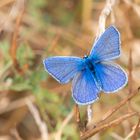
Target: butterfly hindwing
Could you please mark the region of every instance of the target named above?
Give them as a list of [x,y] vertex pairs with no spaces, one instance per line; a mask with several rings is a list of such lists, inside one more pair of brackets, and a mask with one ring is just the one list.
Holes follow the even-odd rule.
[[77,57],[68,57],[64,56],[60,57],[61,56],[55,56],[57,57],[52,57],[48,58],[43,61],[44,62],[44,66],[45,68],[49,73],[51,75],[59,82],[63,84],[66,83],[68,83],[74,76],[77,72],[81,70],[83,61],[81,58]]
[[105,31],[96,42],[92,49],[90,53],[90,57],[94,59],[93,60],[97,62],[105,60],[111,60],[119,57],[120,53],[120,35],[118,31],[114,26],[110,26],[110,27],[105,30]]
[[118,65],[105,62],[99,62],[101,63],[97,63],[95,66],[96,74],[100,82],[101,87],[104,92],[106,93],[115,92],[120,89],[124,87],[126,85],[128,78],[127,80],[127,76],[123,69]]
[[94,102],[94,101],[98,99],[98,95],[100,91],[100,89],[97,84],[93,75],[90,70],[86,69],[82,71],[77,74],[74,78],[72,82],[72,96],[74,100],[77,104],[84,105],[90,104]]

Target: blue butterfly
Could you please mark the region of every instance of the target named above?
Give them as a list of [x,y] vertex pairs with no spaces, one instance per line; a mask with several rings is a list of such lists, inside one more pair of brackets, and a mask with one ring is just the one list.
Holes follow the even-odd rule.
[[60,56],[52,57],[48,58],[43,61],[45,69],[54,78],[61,84],[65,84],[72,80],[72,96],[75,102],[80,105],[87,105],[92,103],[98,99],[99,97],[99,93],[102,91],[106,93],[110,93],[115,92],[119,90],[125,86],[128,80],[127,76],[124,70],[118,65],[111,62],[111,60],[113,60],[119,57],[120,55],[120,36],[119,31],[113,26],[108,27],[105,31],[95,43],[92,48],[90,55],[86,56],[84,56],[84,58],[75,57],[71,56]]

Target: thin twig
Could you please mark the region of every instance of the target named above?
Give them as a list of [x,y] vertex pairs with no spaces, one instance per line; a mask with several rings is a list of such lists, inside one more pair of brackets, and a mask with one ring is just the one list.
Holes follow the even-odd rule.
[[128,113],[124,115],[119,118],[116,119],[112,121],[102,125],[98,127],[89,129],[90,130],[85,131],[81,137],[81,140],[85,140],[99,132],[104,130],[105,129],[110,128],[108,127],[112,127],[118,125],[123,121],[133,116],[137,115],[137,112],[130,112],[132,113]]
[[9,4],[10,3],[14,2],[16,0],[8,0],[4,1],[6,0],[1,0],[0,3],[0,8],[4,6]]
[[106,120],[110,117],[118,110],[129,101],[135,96],[136,96],[139,91],[139,89],[136,90],[132,93],[126,98],[124,99],[118,104],[108,111],[102,119],[98,124],[100,124]]
[[16,128],[12,128],[14,129],[11,129],[11,134],[15,136],[14,137],[17,139],[15,140],[23,140],[20,136]]
[[41,120],[40,115],[37,109],[29,99],[28,100],[27,98],[26,103],[31,113],[34,118],[39,129],[41,134],[41,139],[44,140],[48,140],[48,132],[47,125]]
[[115,140],[124,140],[121,136],[113,132],[110,134]]
[[49,53],[50,52],[54,51],[55,47],[56,47],[58,42],[60,39],[60,37],[58,33],[52,40],[49,46],[50,46],[48,49]]
[[61,125],[61,126],[55,136],[55,140],[61,140],[62,138],[61,139],[62,133],[65,127],[69,122],[72,118],[74,114],[74,111],[72,110],[67,117],[66,117]]
[[[129,140],[132,136],[133,138],[133,136],[135,132],[135,129],[137,131],[138,128],[139,130],[140,126],[138,121],[137,125],[135,125],[132,129],[132,131],[123,139],[125,140]],[[136,133],[137,133],[138,132],[136,132]],[[136,129],[136,128],[137,128],[137,129]]]
[[87,110],[87,117],[88,121],[87,119],[88,123],[90,123],[92,119],[92,114],[93,116],[92,112],[93,113],[92,109],[92,105],[88,105]]
[[132,7],[134,11],[138,16],[139,18],[140,16],[140,6],[136,4],[129,0],[123,0],[126,4]]
[[19,30],[22,20],[25,8],[24,5],[24,0],[23,0],[22,5],[23,3],[23,7],[19,10],[21,10],[18,16],[17,17],[15,29],[14,33],[13,34],[12,41],[11,45],[12,43],[10,50],[10,52],[13,62],[14,65],[16,70],[20,73],[21,73],[22,75],[23,71],[20,67],[16,57],[17,47],[18,47],[17,43],[18,33],[19,35]]
[[106,4],[104,8],[101,12],[101,14],[99,18],[99,25],[96,37],[97,40],[100,36],[105,30],[106,20],[110,13],[111,13],[113,5],[114,6],[116,2],[116,0],[106,0]]
[[[133,77],[132,73],[133,67],[132,52],[132,50],[130,47],[129,58],[129,63],[128,68],[129,72],[128,79],[128,85],[129,95],[132,93],[133,89],[132,84],[133,86],[132,82],[133,84]],[[128,111],[132,111],[133,109],[131,105],[130,100],[128,102]]]
[[139,129],[140,121],[140,117],[138,121],[138,122],[134,131],[133,135],[132,136],[133,140],[137,140],[137,134]]
[[33,102],[35,101],[35,100],[34,96],[31,96],[30,94],[30,96],[19,99],[11,102],[5,107],[0,110],[0,115],[8,112],[13,111],[19,108],[24,107],[26,106],[26,102],[24,102],[28,99]]
[[75,111],[76,117],[75,115],[76,119],[76,122],[79,123],[81,121],[80,116],[80,114],[79,109],[77,103],[75,106]]
[[133,79],[132,72],[133,66],[132,62],[133,64],[132,57],[132,49],[130,47],[129,60],[129,82],[128,83],[129,87],[128,85],[129,89],[129,94],[131,94],[133,90],[132,87]]
[[[99,19],[99,25],[96,36],[95,42],[96,44],[96,42],[100,36],[105,30],[105,28],[106,20],[108,16],[111,12],[112,11],[112,7],[114,6],[116,1],[114,0],[106,0],[106,5],[105,6],[101,12]],[[87,109],[88,123],[91,121],[92,115],[92,105],[89,105]]]
[[77,103],[75,106],[75,115],[76,121],[80,131],[82,131],[83,127],[82,129],[81,117],[80,119],[80,113]]
[[128,137],[126,137],[122,140],[131,140],[129,138],[133,135],[134,131],[134,130],[130,132],[127,136]]
[[[0,24],[0,32],[3,30],[7,30],[12,22],[12,20],[13,22],[18,15],[20,10],[21,12],[24,8],[24,4],[25,0],[13,0],[15,1],[9,13],[8,14],[8,15],[3,16],[5,17],[2,21],[1,19],[2,22]],[[9,1],[10,3],[10,0]]]

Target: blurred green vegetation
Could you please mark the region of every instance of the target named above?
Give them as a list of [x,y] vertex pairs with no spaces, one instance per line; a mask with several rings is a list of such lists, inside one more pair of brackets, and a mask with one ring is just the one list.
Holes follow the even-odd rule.
[[[73,0],[53,0],[49,1],[43,0],[31,0],[27,2],[25,7],[25,11],[19,33],[19,38],[17,39],[18,45],[16,52],[16,58],[18,61],[20,68],[24,70],[24,73],[22,74],[17,71],[13,63],[10,52],[11,44],[11,39],[14,29],[11,34],[11,29],[5,33],[1,39],[0,44],[0,60],[1,58],[0,67],[0,80],[1,84],[0,91],[9,91],[9,94],[6,96],[16,96],[17,99],[27,95],[31,95],[35,97],[35,103],[37,106],[41,115],[42,120],[46,122],[48,129],[48,133],[53,137],[54,134],[59,131],[65,118],[71,113],[73,109],[75,104],[71,97],[70,85],[60,85],[52,78],[48,74],[44,69],[43,64],[43,59],[49,56],[60,55],[73,55],[82,56],[87,53],[91,49],[93,38],[95,35],[95,30],[98,23],[99,14],[103,7],[106,1],[100,1],[94,0],[89,2],[85,1],[84,7],[82,12],[82,1],[78,0],[77,1]],[[93,106],[94,110],[94,116],[95,122],[100,120],[104,113],[111,107],[120,102],[122,98],[126,97],[127,88],[126,88],[118,94],[107,96],[103,93],[100,99],[100,102],[96,102]],[[73,118],[64,128],[62,136],[62,140],[79,140],[79,132],[76,123]],[[113,133],[115,129],[111,128],[106,130],[98,135],[97,136],[99,140],[112,140],[114,139],[111,134]],[[116,128],[116,131],[118,134],[123,136],[127,131],[125,133],[125,125],[123,124]],[[86,115],[86,107],[80,107],[81,119],[85,121]],[[118,61],[127,69],[128,62],[122,59]],[[127,121],[130,129],[132,124],[136,121],[132,119],[131,122]],[[139,37],[139,30],[135,30],[133,35],[137,34],[138,39]],[[138,85],[139,81],[137,79],[135,83],[134,88]],[[96,2],[96,5],[91,5],[88,4],[91,2]],[[139,98],[135,106],[137,106],[140,104]],[[125,111],[127,107],[121,110],[120,114]],[[122,33],[123,36],[127,36],[125,32],[124,30]],[[128,52],[129,49],[124,48],[124,52]],[[98,21],[93,22],[92,16]],[[125,57],[126,58],[130,57],[127,54]],[[87,10],[86,9],[87,7],[92,8]],[[118,21],[118,25],[122,22]],[[28,67],[24,69],[26,64]],[[91,24],[94,28],[90,27]],[[90,22],[86,21],[90,19]],[[86,32],[85,30],[86,26],[87,28]],[[120,14],[121,12],[117,12]],[[132,26],[131,24],[128,26]],[[124,40],[124,44],[126,43]],[[120,113],[116,114],[116,116]]]
[[[37,1],[31,0],[27,2],[26,13],[23,18],[23,19],[27,16],[27,18],[31,18],[31,23],[28,23],[28,19],[26,24],[29,24],[21,27],[23,27],[20,34],[22,40],[18,42],[18,47],[16,51],[16,57],[18,61],[20,68],[24,68],[24,65],[28,64],[28,69],[22,75],[16,70],[12,64],[12,59],[10,55],[10,48],[11,46],[8,37],[4,39],[0,43],[0,52],[2,53],[3,61],[1,72],[5,73],[8,69],[10,72],[4,76],[2,80],[8,82],[6,81],[10,80],[10,85],[1,87],[1,91],[4,90],[9,90],[21,94],[25,94],[29,92],[35,96],[37,105],[38,105],[40,112],[48,127],[49,131],[53,132],[58,131],[65,117],[67,117],[69,113],[73,110],[74,103],[71,98],[67,106],[65,105],[64,100],[61,95],[58,94],[53,91],[48,90],[46,86],[44,86],[48,77],[48,75],[43,66],[43,59],[49,55],[54,55],[54,53],[48,53],[48,48],[52,47],[50,46],[51,42],[48,40],[53,40],[56,34],[55,32],[48,32],[47,29],[52,24],[56,24],[62,26],[68,26],[73,20],[75,14],[74,10],[67,7],[59,2],[54,0],[50,2],[45,0],[39,0]],[[79,135],[76,129],[77,129],[74,123],[69,123],[65,128],[63,134],[63,140],[72,139],[78,140]],[[36,36],[47,38],[46,43],[42,47],[36,45],[36,49],[30,38],[35,38],[32,40],[37,40]],[[38,55],[35,51],[35,49],[41,50]],[[71,93],[66,93],[65,92],[66,96]],[[34,22],[32,28],[32,21]],[[69,10],[66,12],[67,8]]]

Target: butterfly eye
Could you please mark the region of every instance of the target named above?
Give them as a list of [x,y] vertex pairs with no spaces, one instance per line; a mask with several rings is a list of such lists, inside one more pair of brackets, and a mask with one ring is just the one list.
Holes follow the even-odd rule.
[[83,59],[87,59],[88,57],[88,55],[84,55]]

